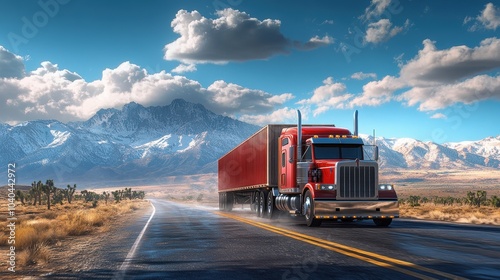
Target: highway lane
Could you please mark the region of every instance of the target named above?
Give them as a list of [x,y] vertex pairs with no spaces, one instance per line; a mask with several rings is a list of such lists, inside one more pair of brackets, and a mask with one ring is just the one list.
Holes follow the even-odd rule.
[[[238,209],[228,214],[211,209],[183,205],[161,200],[153,200],[156,211],[135,250],[125,267],[117,265],[114,274],[116,279],[149,279],[153,278],[172,279],[381,279],[442,279],[455,276],[473,279],[500,279],[500,231],[499,227],[475,226],[405,220],[395,220],[389,228],[378,228],[370,221],[347,223],[325,223],[319,228],[307,228],[302,218],[291,218],[286,215],[271,221],[254,217],[250,211]],[[133,246],[131,242],[123,246]],[[143,218],[140,223],[146,224]]]

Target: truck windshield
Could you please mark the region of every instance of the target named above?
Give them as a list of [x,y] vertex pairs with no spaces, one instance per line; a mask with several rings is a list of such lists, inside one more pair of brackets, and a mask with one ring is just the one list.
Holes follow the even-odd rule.
[[358,159],[363,160],[363,151],[361,145],[322,145],[318,144],[314,146],[314,155],[315,159]]

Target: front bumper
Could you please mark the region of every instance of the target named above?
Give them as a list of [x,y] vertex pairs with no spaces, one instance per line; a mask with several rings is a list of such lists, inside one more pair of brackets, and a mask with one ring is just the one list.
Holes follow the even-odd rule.
[[357,201],[345,201],[333,200],[315,199],[314,202],[315,217],[319,219],[346,219],[344,218],[361,219],[386,218],[399,218],[399,204],[397,200]]

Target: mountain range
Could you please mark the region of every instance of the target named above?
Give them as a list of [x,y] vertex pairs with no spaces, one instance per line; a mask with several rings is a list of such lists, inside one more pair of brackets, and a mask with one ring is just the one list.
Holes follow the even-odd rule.
[[[136,103],[129,103],[121,109],[102,109],[87,121],[64,123],[54,120],[40,120],[24,122],[14,126],[0,123],[0,165],[5,167],[9,163],[16,163],[16,178],[18,183],[29,184],[34,181],[52,179],[60,185],[77,183],[95,186],[147,184],[160,184],[165,177],[176,175],[185,175],[217,172],[217,159],[257,131],[260,127],[213,113],[201,105],[176,99],[170,105],[146,107]],[[381,168],[442,169],[500,168],[500,135],[477,141],[440,144],[405,138],[396,139],[376,138],[376,142],[379,147]],[[373,136],[361,136],[366,143],[373,143]],[[0,171],[0,177],[7,178],[7,167]]]

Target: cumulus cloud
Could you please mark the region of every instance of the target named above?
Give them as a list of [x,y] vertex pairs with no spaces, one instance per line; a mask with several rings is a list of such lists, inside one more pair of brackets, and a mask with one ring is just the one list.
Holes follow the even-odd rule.
[[0,78],[0,104],[4,104],[0,118],[0,122],[16,123],[22,121],[37,119],[56,119],[64,122],[88,119],[101,108],[120,108],[124,105],[133,101],[145,106],[162,105],[170,104],[172,100],[179,98],[195,103],[199,103],[218,114],[224,114],[234,117],[269,114],[294,97],[291,93],[273,94],[260,90],[246,88],[242,86],[217,80],[206,88],[196,81],[187,78],[183,76],[173,75],[164,71],[156,73],[149,73],[139,66],[129,62],[125,62],[113,69],[105,69],[102,73],[102,78],[91,82],[84,81],[78,74],[65,69],[59,69],[58,65],[47,61],[41,63],[40,67],[20,77]]
[[403,66],[400,73],[401,77],[413,85],[431,85],[452,82],[469,76],[500,67],[500,39],[494,38],[487,38],[482,41],[479,46],[472,48],[465,46],[456,46],[443,50],[437,50],[435,43],[428,39],[423,41],[424,48],[419,51],[416,57]]
[[351,78],[354,79],[358,80],[371,79],[375,79],[377,78],[377,74],[375,73],[369,73],[357,72],[353,74],[352,73]]
[[494,3],[489,3],[485,5],[485,9],[477,16],[475,18],[469,17],[464,18],[464,24],[471,22],[473,22],[469,29],[471,31],[475,31],[482,28],[488,29],[495,30],[500,26],[500,8],[495,7]]
[[381,16],[384,13],[391,3],[391,0],[372,0],[369,6],[365,9],[365,14],[361,17],[368,20],[373,18],[377,18]]
[[185,64],[190,65],[197,63],[226,63],[230,61],[243,61],[268,58],[278,54],[287,54],[294,47],[307,50],[316,48],[333,43],[333,38],[326,36],[322,38],[315,36],[305,43],[296,43],[286,38],[280,31],[281,21],[276,19],[268,19],[260,20],[252,17],[248,14],[229,8],[217,12],[218,19],[210,19],[203,16],[197,11],[189,12],[185,10],[178,11],[175,18],[171,23],[174,32],[181,36],[175,41],[166,45],[164,49],[165,53],[164,58],[168,60],[178,60]]
[[376,44],[387,41],[391,38],[395,36],[403,31],[408,28],[410,24],[409,19],[405,22],[404,26],[400,27],[401,26],[394,26],[389,19],[380,19],[379,21],[371,23],[368,26],[364,40],[366,42]]
[[[241,116],[240,120],[250,123],[255,124],[263,125],[268,124],[291,123],[295,123],[297,120],[297,113],[296,109],[292,109],[287,107],[273,111],[272,113],[259,115],[245,115]],[[304,116],[304,120],[306,120],[307,113],[303,110],[301,110]]]
[[230,115],[239,114],[258,114],[273,111],[276,105],[280,105],[293,98],[293,95],[289,93],[285,93],[280,95],[273,95],[262,90],[250,89],[235,84],[229,83],[220,80],[215,82],[207,88],[213,102],[210,106],[218,112]]
[[[457,103],[464,103],[468,104],[482,100],[494,98],[500,99],[500,76],[492,77],[483,73],[500,67],[500,40],[496,38],[489,38],[482,41],[479,46],[472,48],[465,46],[455,46],[448,49],[438,50],[433,42],[427,39],[423,43],[424,47],[418,54],[401,68],[399,77],[387,76],[380,81],[374,81],[364,85],[362,94],[353,99],[351,105],[379,105],[394,99],[404,102],[409,106],[417,106],[422,111],[431,111],[445,108]],[[410,89],[394,97],[396,91],[406,89]]]
[[2,46],[0,46],[0,78],[19,78],[24,77],[25,73],[24,63],[22,57],[21,57],[10,52]]
[[309,50],[328,45],[333,44],[334,40],[333,37],[327,36],[325,36],[321,38],[319,36],[315,36],[312,38],[307,42],[303,44],[299,43],[297,44],[297,48],[300,49],[305,50]]
[[193,72],[197,70],[196,65],[194,64],[181,64],[172,70],[173,73],[178,73]]
[[434,114],[429,118],[434,119],[445,119],[447,118],[446,115],[445,115],[441,113],[436,113]]
[[217,12],[218,19],[209,19],[204,17],[197,11],[189,12],[185,10],[179,10],[171,24],[173,31],[179,34],[180,38],[165,46],[165,60],[178,60],[188,64],[193,62],[202,63],[207,62],[222,63],[230,61],[241,61],[267,58],[276,54],[288,53],[290,41],[283,36],[280,30],[281,21],[268,19],[262,21],[251,17],[246,13],[228,8]]
[[500,76],[493,77],[486,75],[479,75],[459,82],[440,85],[432,87],[415,87],[405,92],[398,97],[398,100],[403,100],[410,106],[415,106],[419,104],[419,110],[424,111],[431,111],[445,108],[458,103],[470,104],[479,101],[489,99],[496,99],[500,100]]
[[313,111],[313,115],[316,116],[324,112],[334,108],[342,109],[347,107],[349,103],[347,102],[353,95],[346,92],[346,88],[345,84],[333,81],[333,77],[329,77],[323,81],[323,85],[315,89],[311,98],[307,99],[300,100],[297,104],[308,105],[313,105],[317,108]]
[[[334,108],[352,108],[360,106],[379,106],[391,101],[397,101],[409,106],[418,106],[419,111],[436,111],[459,103],[470,104],[483,100],[494,99],[500,100],[500,75],[487,74],[493,70],[500,68],[500,39],[494,38],[486,38],[477,47],[455,46],[448,49],[439,50],[431,40],[423,40],[423,47],[414,58],[401,65],[399,76],[386,76],[380,80],[367,82],[364,86],[361,93],[357,94],[346,93],[344,84],[334,83],[332,78],[328,78],[314,92],[313,96],[309,99],[299,101],[300,104],[307,104],[315,107],[313,113],[318,114]],[[354,73],[351,78],[362,78],[368,76],[362,73]],[[443,117],[436,113],[433,118]]]
[[391,76],[385,76],[382,80],[378,81],[372,81],[363,86],[363,93],[353,98],[350,103],[350,107],[363,106],[378,106],[385,103],[390,101],[392,97],[393,92],[405,86],[405,83],[401,79]]

